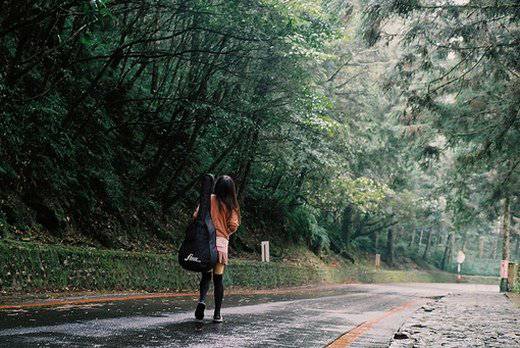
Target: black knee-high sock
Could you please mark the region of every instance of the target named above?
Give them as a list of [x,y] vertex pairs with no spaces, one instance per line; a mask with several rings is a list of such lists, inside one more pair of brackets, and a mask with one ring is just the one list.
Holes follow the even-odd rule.
[[214,315],[215,317],[220,316],[220,311],[222,303],[224,293],[223,280],[223,275],[213,274],[214,288],[215,310]]
[[199,286],[200,295],[199,298],[199,302],[201,302],[205,303],[206,295],[208,291],[210,283],[212,276],[212,272],[203,272],[201,278]]

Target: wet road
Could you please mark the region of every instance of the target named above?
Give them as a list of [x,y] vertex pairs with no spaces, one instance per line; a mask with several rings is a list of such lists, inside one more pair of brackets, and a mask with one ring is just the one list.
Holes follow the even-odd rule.
[[383,285],[348,285],[303,289],[288,293],[264,295],[233,295],[225,298],[223,312],[224,324],[213,324],[210,320],[212,316],[210,299],[205,321],[201,323],[194,321],[192,312],[197,300],[193,297],[141,300],[48,308],[21,309],[0,311],[0,347],[155,347],[321,347],[332,343],[331,347],[387,347],[392,336],[406,318],[431,298],[452,293],[496,293],[499,289],[495,286],[460,284],[387,284]]

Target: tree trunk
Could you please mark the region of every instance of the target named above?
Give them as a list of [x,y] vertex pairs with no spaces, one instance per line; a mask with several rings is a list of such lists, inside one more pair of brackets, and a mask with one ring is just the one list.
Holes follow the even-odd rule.
[[[188,191],[192,189],[200,179],[200,176],[195,176],[188,184],[180,188],[174,195],[169,197],[167,196],[163,197],[163,212],[165,212],[177,201],[181,199],[186,195]],[[214,159],[210,166],[205,169],[201,174],[201,175],[212,172],[229,154],[233,150],[237,143],[238,138],[233,138],[226,147],[216,159]]]
[[520,258],[520,235],[517,235],[516,238],[516,244],[515,251],[516,249],[515,253],[517,258]]
[[454,232],[451,241],[451,243],[448,256],[448,263],[451,263],[454,255],[454,251],[457,244],[456,236],[456,232],[455,234]]
[[259,129],[260,125],[255,129],[251,129],[249,133],[249,141],[245,141],[245,146],[242,151],[243,156],[240,162],[237,174],[237,194],[238,200],[240,205],[243,205],[244,200],[246,191],[253,162],[256,156],[258,144]]
[[423,259],[426,260],[428,256],[428,252],[431,244],[432,239],[433,229],[430,229],[427,240],[425,248],[423,255]]
[[[503,210],[502,233],[503,237],[502,254],[502,260],[509,261],[510,259],[510,203],[509,196],[506,196],[503,200]],[[509,288],[510,284],[508,284],[508,278],[501,278],[500,289],[501,292],[505,292],[510,290]]]
[[415,242],[415,237],[416,231],[414,228],[412,232],[412,237],[410,241],[408,246],[411,247],[412,247]]
[[439,245],[443,245],[443,240],[447,240],[449,232],[448,232],[446,228],[443,228],[442,232],[442,236],[440,236],[439,241]]
[[387,263],[391,266],[393,265],[394,261],[394,236],[393,229],[391,228],[389,228],[387,234]]
[[481,260],[484,256],[484,238],[485,237],[481,236],[479,238],[479,257]]
[[352,207],[351,205],[347,205],[344,209],[343,211],[342,222],[342,231],[343,235],[346,245],[350,245],[352,234],[352,225],[353,221],[352,216],[353,212]]
[[499,236],[494,236],[493,245],[490,256],[492,259],[496,259],[497,257],[498,242]]
[[505,197],[503,201],[503,210],[502,233],[503,237],[502,254],[502,260],[510,260],[510,202],[509,197]]
[[462,240],[460,242],[460,250],[464,251],[464,252],[466,251],[467,239],[467,231],[466,231],[464,232],[463,232],[462,236]]
[[451,251],[450,251],[452,243],[453,235],[453,233],[449,233],[446,241],[445,248],[443,256],[441,268],[444,270],[446,270],[447,264],[448,266]]
[[420,230],[420,235],[418,245],[419,249],[422,243],[423,233],[424,231],[422,227]]
[[239,185],[237,195],[238,201],[240,205],[243,205],[245,196],[246,189],[248,182],[249,177],[250,175],[253,158],[252,156],[247,162],[244,169],[241,168]]

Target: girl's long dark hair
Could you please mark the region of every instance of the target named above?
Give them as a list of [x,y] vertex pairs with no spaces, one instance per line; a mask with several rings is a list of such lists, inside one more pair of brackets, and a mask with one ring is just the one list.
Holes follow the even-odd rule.
[[227,214],[231,214],[234,209],[237,212],[240,219],[240,210],[237,197],[236,188],[235,184],[232,178],[226,175],[218,177],[215,183],[214,192],[216,196],[220,210],[224,205],[227,210]]

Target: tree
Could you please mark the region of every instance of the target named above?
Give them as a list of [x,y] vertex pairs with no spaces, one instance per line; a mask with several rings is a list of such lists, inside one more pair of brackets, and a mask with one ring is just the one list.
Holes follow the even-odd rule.
[[[363,34],[369,45],[388,38],[386,24],[391,20],[399,20],[403,25],[403,32],[391,36],[400,36],[403,52],[396,67],[393,81],[404,97],[401,109],[401,121],[410,128],[409,132],[422,138],[419,148],[423,157],[439,157],[442,151],[452,152],[454,160],[449,189],[453,194],[449,204],[454,216],[456,231],[462,231],[462,245],[467,235],[465,228],[470,222],[475,210],[487,210],[488,221],[492,221],[496,216],[500,200],[518,193],[519,134],[518,119],[519,101],[518,97],[519,75],[517,62],[520,52],[518,38],[519,5],[515,2],[486,3],[475,1],[462,1],[450,3],[428,4],[422,1],[375,1],[367,3]],[[477,198],[478,206],[473,204]]]

